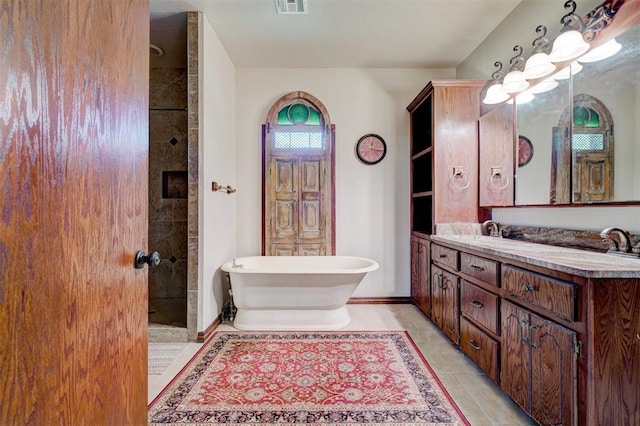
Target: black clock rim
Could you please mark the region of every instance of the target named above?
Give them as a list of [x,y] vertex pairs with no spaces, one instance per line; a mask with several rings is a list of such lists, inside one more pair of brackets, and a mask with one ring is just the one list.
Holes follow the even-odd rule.
[[[370,133],[364,135],[360,138],[356,144],[355,148],[355,152],[358,159],[362,162],[368,165],[372,165],[376,164],[380,162],[385,158],[387,151],[387,145],[385,141],[381,136],[377,134]],[[359,153],[359,148],[362,142],[369,137],[373,137],[377,139],[381,142],[383,146],[383,150],[382,154],[379,159],[372,161],[367,160],[361,156],[360,151]]]
[[534,148],[532,143],[528,137],[521,135],[518,136],[518,142],[522,141],[528,145],[529,147],[529,156],[523,161],[518,163],[518,167],[522,167],[528,164],[531,160],[533,156],[534,152]]

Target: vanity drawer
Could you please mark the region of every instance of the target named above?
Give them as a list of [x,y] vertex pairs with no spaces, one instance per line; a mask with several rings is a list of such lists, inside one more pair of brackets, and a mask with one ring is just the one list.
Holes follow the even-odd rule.
[[462,280],[461,289],[461,311],[467,316],[488,329],[488,330],[498,335],[498,297],[466,281]]
[[564,282],[553,278],[517,268],[509,266],[502,266],[502,287],[512,296],[518,299],[525,300],[550,312],[565,320],[573,321],[577,321],[577,288],[576,284]]
[[497,286],[498,280],[497,272],[498,270],[498,262],[497,262],[480,257],[465,253],[460,253],[460,268],[461,272],[478,279],[486,283]]
[[448,267],[456,271],[460,270],[459,269],[458,258],[458,250],[452,249],[435,244],[431,244],[431,257],[432,261]]
[[464,353],[468,355],[494,382],[498,382],[498,343],[477,327],[463,317],[461,317],[460,324],[461,338],[460,345]]

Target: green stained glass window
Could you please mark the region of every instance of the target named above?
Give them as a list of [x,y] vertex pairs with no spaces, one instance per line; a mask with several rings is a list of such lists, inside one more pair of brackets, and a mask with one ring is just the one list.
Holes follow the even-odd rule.
[[278,112],[277,123],[279,125],[291,126],[296,125],[317,126],[321,125],[320,113],[316,110],[302,103],[294,103],[296,104],[287,105]]
[[582,106],[575,106],[573,112],[574,117],[573,120],[575,126],[589,128],[596,128],[600,127],[600,118],[598,113],[594,109]]

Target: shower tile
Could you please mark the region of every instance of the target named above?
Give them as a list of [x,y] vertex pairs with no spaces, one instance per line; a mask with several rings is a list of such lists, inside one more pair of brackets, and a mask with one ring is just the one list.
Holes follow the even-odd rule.
[[173,221],[154,221],[149,223],[149,237],[150,243],[153,242],[152,247],[161,254],[163,259],[167,259],[172,255],[174,255],[173,250],[174,249],[172,237],[173,227]]
[[165,111],[151,110],[149,113],[150,125],[150,142],[167,142],[174,138],[176,138],[179,143],[186,141],[187,127],[187,111]]
[[173,265],[174,279],[174,285],[176,292],[179,292],[180,297],[187,297],[187,271],[188,267],[186,259],[181,260],[177,260]]
[[[188,200],[184,199],[177,199],[173,201],[173,220],[179,220],[184,221],[188,220]],[[187,235],[187,231],[185,228],[185,236]]]
[[187,70],[179,68],[151,68],[149,78],[149,108],[184,108],[187,104]]
[[173,269],[173,265],[168,260],[164,259],[164,256],[161,251],[160,253],[163,258],[160,263],[160,264],[153,268],[149,268],[149,299],[162,299],[171,297],[171,293]]
[[174,215],[173,202],[175,200],[161,198],[161,187],[156,191],[160,194],[156,197],[149,199],[149,222],[166,221],[173,220]]
[[198,108],[198,101],[199,91],[198,87],[199,79],[198,75],[189,75],[188,78],[188,121],[190,127],[194,127],[199,125]]
[[187,328],[189,340],[193,341],[197,341],[197,323],[198,301],[198,292],[196,289],[195,291],[189,290],[187,293]]
[[187,233],[188,221],[175,221],[172,231],[173,251],[173,255],[180,259],[186,259],[188,251],[187,245]]
[[198,56],[199,34],[198,30],[200,17],[198,12],[189,12],[187,27],[187,56],[189,75],[197,74],[198,70]]
[[188,132],[188,164],[189,178],[190,182],[198,182],[199,165],[198,161],[199,159],[198,144],[199,132],[197,128],[190,128]]
[[188,284],[187,287],[189,291],[198,291],[198,237],[197,236],[193,237],[188,237],[188,263],[187,280]]

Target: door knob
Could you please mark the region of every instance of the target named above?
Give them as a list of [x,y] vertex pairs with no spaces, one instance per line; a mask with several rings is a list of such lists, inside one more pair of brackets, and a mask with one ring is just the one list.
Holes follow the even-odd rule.
[[159,253],[155,251],[147,255],[143,250],[139,250],[135,255],[134,264],[135,269],[142,269],[146,263],[151,267],[157,266],[160,262],[161,258]]

